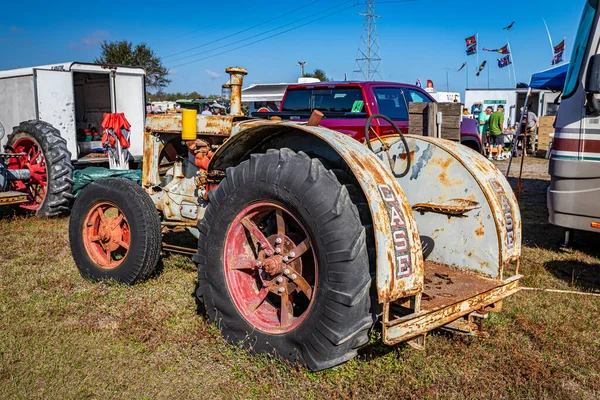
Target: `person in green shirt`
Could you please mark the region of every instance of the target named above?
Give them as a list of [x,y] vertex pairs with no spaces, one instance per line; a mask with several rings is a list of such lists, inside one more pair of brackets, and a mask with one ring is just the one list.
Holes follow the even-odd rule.
[[484,147],[487,149],[487,139],[489,128],[488,120],[490,116],[493,111],[493,107],[488,106],[485,111],[480,113],[478,117],[478,127],[481,141]]
[[[503,160],[506,158],[503,154],[503,143],[504,135],[503,137],[504,123],[504,113],[503,115],[504,107],[501,105],[499,105],[496,112],[492,113],[489,118],[489,130],[491,143],[491,147],[498,147],[498,155],[495,160]],[[491,151],[489,157],[487,158],[491,158]]]

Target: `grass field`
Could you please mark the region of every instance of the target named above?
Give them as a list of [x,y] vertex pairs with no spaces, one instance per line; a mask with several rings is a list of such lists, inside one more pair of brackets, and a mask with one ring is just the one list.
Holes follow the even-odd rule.
[[[0,398],[46,399],[53,398],[125,398],[129,399],[242,398],[470,398],[600,398],[600,297],[523,291],[505,301],[503,313],[492,315],[485,325],[491,337],[483,342],[437,332],[428,336],[426,352],[417,351],[406,345],[388,347],[379,343],[377,331],[360,356],[336,369],[315,373],[287,365],[266,356],[252,356],[223,342],[216,328],[198,314],[194,294],[196,278],[195,267],[189,258],[177,255],[165,256],[163,272],[149,281],[132,287],[104,284],[90,284],[79,276],[70,254],[67,219],[46,220],[18,217],[0,218]],[[600,292],[600,235],[580,234],[577,238],[581,244],[572,253],[559,252],[557,244],[561,238],[561,230],[547,224],[545,192],[548,183],[547,160],[526,159],[524,193],[521,198],[524,238],[522,269],[524,286],[592,292]]]

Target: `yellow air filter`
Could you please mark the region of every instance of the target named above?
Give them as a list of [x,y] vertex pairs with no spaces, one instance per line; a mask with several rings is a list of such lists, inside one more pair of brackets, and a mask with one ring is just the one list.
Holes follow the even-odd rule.
[[182,139],[186,141],[195,140],[197,135],[197,111],[193,109],[182,109]]

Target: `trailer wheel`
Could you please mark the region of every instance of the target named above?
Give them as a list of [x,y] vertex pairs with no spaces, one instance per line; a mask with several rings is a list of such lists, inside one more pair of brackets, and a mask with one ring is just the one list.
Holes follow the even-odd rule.
[[28,194],[28,201],[19,205],[23,209],[34,212],[39,216],[49,217],[61,215],[69,210],[73,182],[72,177],[73,167],[71,163],[71,155],[66,146],[66,140],[60,136],[60,132],[50,124],[42,121],[33,120],[24,122],[14,128],[13,133],[9,136],[6,148],[12,153],[21,155],[10,158],[8,162],[8,169],[26,169],[30,170],[31,178],[27,181],[11,181],[11,189]]
[[340,183],[333,172],[326,169],[320,161],[284,148],[254,155],[237,166],[227,169],[226,177],[211,195],[204,219],[197,224],[200,231],[198,251],[194,258],[199,270],[198,297],[204,305],[210,321],[218,325],[229,342],[242,345],[253,352],[275,354],[289,361],[303,363],[313,370],[320,370],[340,364],[354,357],[359,347],[367,343],[368,333],[374,322],[369,291],[371,284],[365,229],[346,187]]
[[83,278],[94,281],[113,280],[125,284],[132,284],[146,278],[154,272],[159,261],[162,239],[159,215],[150,197],[140,186],[126,179],[106,178],[91,183],[84,188],[74,204],[69,225],[69,235],[72,255]]

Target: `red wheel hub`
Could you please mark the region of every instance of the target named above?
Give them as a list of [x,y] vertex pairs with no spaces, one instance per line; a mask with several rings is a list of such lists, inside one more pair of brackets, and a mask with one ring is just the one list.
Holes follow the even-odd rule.
[[117,267],[123,262],[127,255],[130,245],[130,230],[128,222],[121,209],[112,203],[108,202],[99,202],[88,213],[85,219],[83,231],[83,240],[86,251],[89,256],[95,264],[104,269],[112,269]]
[[19,205],[23,208],[34,211],[38,209],[44,201],[47,192],[48,180],[48,175],[45,158],[40,145],[34,138],[24,137],[17,140],[12,147],[16,154],[22,154],[10,158],[8,162],[8,169],[29,169],[31,177],[28,181],[11,181],[11,189],[28,194],[28,201]]
[[310,238],[303,224],[287,209],[277,204],[269,202],[259,202],[246,207],[236,216],[227,233],[224,251],[224,264],[227,286],[238,311],[255,328],[268,333],[279,334],[288,332],[299,326],[306,317],[314,301],[318,267],[316,255]]

